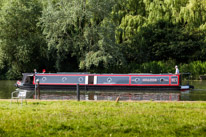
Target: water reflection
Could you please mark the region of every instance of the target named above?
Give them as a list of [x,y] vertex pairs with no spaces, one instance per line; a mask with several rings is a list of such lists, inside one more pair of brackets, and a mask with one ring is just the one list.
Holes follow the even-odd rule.
[[11,98],[11,92],[15,91],[16,87],[14,85],[16,81],[8,80],[0,80],[0,99],[7,99]]
[[[180,95],[181,95],[179,91],[162,92],[152,91],[148,91],[148,90],[146,91],[105,91],[82,91],[80,94],[80,100],[106,100],[113,101],[119,98],[120,102],[122,99],[122,101],[130,100],[132,101],[143,100],[170,101],[179,101],[180,99]],[[63,100],[75,100],[77,99],[76,92],[74,91],[65,91],[63,92],[58,91],[54,92],[41,92],[41,99],[44,100],[60,99]]]
[[206,101],[206,89],[196,89],[192,90],[181,92],[181,96],[180,100],[183,101]]
[[[146,91],[148,92],[126,92],[110,93],[88,93],[88,100],[116,100],[119,96],[119,100],[132,100],[130,101],[137,100],[160,100],[164,101],[169,100],[179,100],[180,93],[174,92],[158,92],[150,92]],[[85,99],[87,100],[87,94]]]

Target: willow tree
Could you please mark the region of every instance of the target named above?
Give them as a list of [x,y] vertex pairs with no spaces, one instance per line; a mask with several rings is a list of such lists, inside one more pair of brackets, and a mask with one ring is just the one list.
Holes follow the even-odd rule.
[[[206,58],[204,51],[206,42],[205,39],[205,16],[206,18],[205,10],[206,0],[181,0],[183,1],[176,0],[172,1],[168,0],[141,0],[137,1],[131,0],[126,1],[128,2],[121,1],[116,4],[113,10],[114,21],[118,21],[119,26],[116,32],[116,37],[117,43],[121,45],[121,49],[125,56],[128,63],[134,62],[135,63],[140,63],[152,61],[162,60],[166,61],[170,59],[174,59],[178,62],[176,63],[187,62],[194,60],[205,60]],[[115,17],[118,17],[118,20],[115,20]]]
[[7,76],[11,79],[16,78],[20,75],[20,72],[31,72],[35,68],[39,66],[43,63],[44,58],[46,58],[45,49],[46,47],[44,39],[41,34],[40,28],[37,27],[38,20],[41,15],[42,8],[40,3],[36,0],[11,0],[4,3],[0,12],[0,29],[1,47],[2,51],[6,57],[8,70]]
[[56,67],[59,71],[71,71],[78,70],[73,66],[70,65],[77,63],[80,69],[91,69],[102,68],[106,69],[108,68],[122,63],[122,56],[120,52],[118,52],[118,46],[115,42],[115,26],[111,21],[109,16],[114,2],[110,0],[73,0],[69,1],[65,0],[62,0],[56,3],[50,3],[48,7],[43,11],[43,15],[41,19],[41,25],[43,30],[43,34],[46,36],[48,43],[50,53],[55,53]]

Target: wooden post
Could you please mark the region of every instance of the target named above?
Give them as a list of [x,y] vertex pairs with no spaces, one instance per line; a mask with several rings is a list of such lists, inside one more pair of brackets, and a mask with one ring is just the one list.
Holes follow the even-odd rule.
[[80,101],[80,95],[79,84],[76,85],[77,96],[77,100]]
[[39,98],[40,93],[38,92],[40,92],[39,85],[39,80],[38,78],[35,82],[35,99],[37,99],[37,93]]
[[35,80],[35,94],[34,99],[37,99],[37,85]]
[[118,103],[120,98],[120,94],[116,99],[115,102]]
[[38,99],[40,99],[40,85],[38,80],[37,85],[37,89],[38,95]]

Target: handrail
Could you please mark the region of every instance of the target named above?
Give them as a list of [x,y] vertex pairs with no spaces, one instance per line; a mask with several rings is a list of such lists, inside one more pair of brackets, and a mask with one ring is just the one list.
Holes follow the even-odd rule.
[[186,73],[179,73],[182,75],[190,75],[192,74],[188,72]]

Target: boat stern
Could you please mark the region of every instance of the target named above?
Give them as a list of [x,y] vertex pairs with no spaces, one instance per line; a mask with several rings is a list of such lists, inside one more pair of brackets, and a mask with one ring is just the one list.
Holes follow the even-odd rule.
[[33,86],[33,73],[24,73],[22,74],[23,76],[22,80],[17,80],[17,82],[15,84],[16,87],[22,89],[28,86]]
[[17,80],[17,82],[15,84],[16,87],[19,88],[22,86],[23,86],[23,85],[21,80]]
[[184,85],[180,86],[180,88],[183,92],[185,90],[194,89],[194,86],[190,85]]

